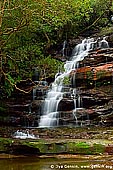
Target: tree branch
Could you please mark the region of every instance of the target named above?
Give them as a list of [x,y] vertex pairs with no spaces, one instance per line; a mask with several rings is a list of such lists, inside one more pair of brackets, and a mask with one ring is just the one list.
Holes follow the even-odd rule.
[[2,21],[4,12],[6,0],[4,0],[3,5],[3,7],[0,2],[0,6],[0,29],[2,25]]
[[[30,87],[30,90],[28,91],[24,91],[26,90],[21,89],[18,87],[17,86],[17,85],[11,82],[7,76],[7,75],[2,69],[2,72],[5,77],[5,78],[10,84],[11,85],[17,89],[18,90],[26,94],[30,93],[32,90],[36,85],[33,81],[33,83],[35,86]],[[23,81],[27,81],[29,79],[25,80],[20,80]]]
[[14,32],[20,31],[23,27],[28,26],[29,21],[27,24],[27,20],[22,26],[21,23],[18,27],[14,28],[11,28],[13,29],[6,34],[6,33],[3,35],[9,35],[9,37],[7,39],[4,43],[2,43],[1,47],[3,47],[8,41],[11,37]]
[[84,32],[89,29],[97,23],[103,16],[106,11],[104,11],[93,23],[84,29],[80,32],[79,31],[78,35]]

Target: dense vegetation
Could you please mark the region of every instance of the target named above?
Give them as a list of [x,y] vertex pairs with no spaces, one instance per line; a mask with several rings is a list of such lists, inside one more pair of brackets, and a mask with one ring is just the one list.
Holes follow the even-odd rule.
[[0,47],[1,45],[0,54],[0,61],[1,77],[0,77],[2,85],[1,88],[2,93],[6,96],[10,95],[12,90],[16,87],[17,89],[17,83],[23,80],[30,79],[32,78],[34,68],[37,68],[40,73],[40,79],[42,80],[46,77],[54,77],[55,73],[57,72],[58,68],[62,66],[62,62],[56,60],[52,58],[48,51],[50,49],[55,45],[60,43],[67,39],[73,37],[77,37],[80,33],[89,29],[100,29],[108,25],[110,12],[113,10],[113,5],[111,0],[106,1],[106,0],[58,0],[18,0],[20,1],[12,0],[1,0],[0,13]]

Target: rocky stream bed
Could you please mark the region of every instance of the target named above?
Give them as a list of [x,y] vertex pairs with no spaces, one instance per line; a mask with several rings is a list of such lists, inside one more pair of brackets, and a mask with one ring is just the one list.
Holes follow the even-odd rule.
[[104,128],[96,127],[80,128],[66,127],[60,128],[62,127],[56,128],[46,129],[34,129],[36,128],[28,129],[22,128],[18,129],[22,132],[24,132],[27,130],[30,134],[34,134],[35,138],[36,139],[30,139],[29,137],[24,139],[16,138],[14,135],[17,129],[9,127],[9,128],[5,127],[1,128],[0,135],[1,133],[0,142],[0,152],[1,154],[22,155],[35,155],[40,156],[45,155],[50,156],[54,156],[59,154],[64,155],[80,155],[78,154],[87,155],[113,155],[113,128],[111,127],[107,128],[103,127]]

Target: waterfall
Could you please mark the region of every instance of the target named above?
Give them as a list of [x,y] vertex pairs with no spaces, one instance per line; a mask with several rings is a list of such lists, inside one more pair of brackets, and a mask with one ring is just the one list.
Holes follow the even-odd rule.
[[67,43],[66,40],[63,42],[62,54],[63,58],[65,56],[65,52],[66,44]]
[[[77,69],[79,65],[79,61],[83,60],[88,54],[89,51],[95,49],[95,47],[99,47],[99,48],[103,47],[104,48],[108,47],[108,44],[104,37],[102,40],[94,40],[94,38],[85,38],[80,44],[76,45],[73,51],[72,56],[70,61],[66,61],[66,62],[64,65],[64,70],[66,70],[62,73],[57,73],[56,77],[55,75],[55,80],[52,84],[51,89],[48,91],[47,96],[45,99],[44,109],[43,110],[43,114],[40,119],[39,127],[45,127],[58,126],[58,107],[59,103],[63,98],[63,82],[64,78],[69,77],[69,76],[71,72],[72,71]],[[73,99],[75,104],[75,108],[73,112],[73,114],[76,120],[76,124],[77,122],[77,118],[75,112],[76,114],[76,88],[74,92],[75,98]],[[79,95],[78,102],[78,107],[80,107],[80,102],[81,100]],[[65,42],[64,45],[63,50],[65,47]]]
[[99,42],[99,47],[102,48],[109,48],[109,45],[107,41],[106,42],[106,37],[102,37],[104,38]]

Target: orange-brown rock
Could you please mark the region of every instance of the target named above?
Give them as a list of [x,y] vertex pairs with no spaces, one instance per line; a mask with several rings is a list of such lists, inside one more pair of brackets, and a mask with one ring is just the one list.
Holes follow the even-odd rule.
[[100,66],[94,67],[90,67],[90,66],[78,68],[77,70],[71,72],[71,75],[76,74],[76,78],[79,79],[86,79],[97,80],[104,77],[108,77],[113,76],[113,63],[109,63],[111,64],[105,64]]

